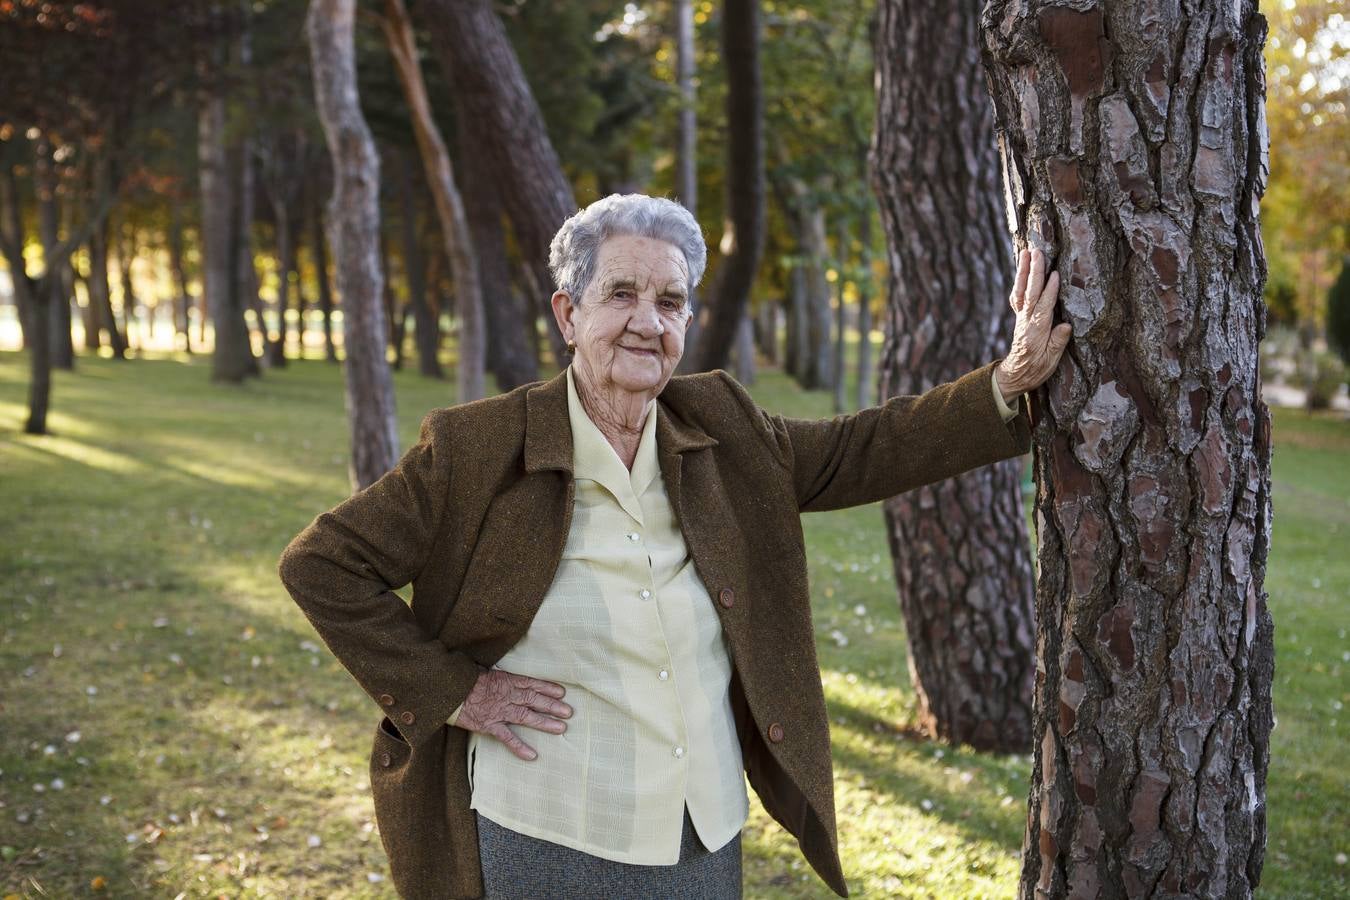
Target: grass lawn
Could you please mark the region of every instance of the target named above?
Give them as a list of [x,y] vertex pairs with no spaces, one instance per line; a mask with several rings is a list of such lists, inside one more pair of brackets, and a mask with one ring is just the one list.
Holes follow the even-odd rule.
[[[76,373],[56,372],[49,436],[25,436],[27,356],[0,351],[0,892],[27,897],[393,897],[374,823],[366,767],[378,710],[334,660],[276,579],[276,561],[284,545],[317,514],[348,494],[342,383],[338,368],[312,359],[235,388],[210,385],[208,359],[78,359]],[[805,517],[822,674],[832,725],[841,852],[852,895],[874,897],[1008,897],[1015,893],[1030,757],[980,755],[906,737],[914,702],[879,505]],[[1350,803],[1345,780],[1350,614],[1350,423],[1275,410],[1275,532],[1268,578],[1277,639],[1276,712],[1269,786],[1269,844],[1261,896],[1321,898],[1350,895]],[[834,897],[803,861],[794,841],[762,812],[753,796],[744,842],[747,897]],[[411,446],[425,411],[454,402],[453,387],[395,373],[402,447]],[[799,393],[780,373],[764,373],[752,389],[765,407],[800,416],[830,416],[828,395]]]

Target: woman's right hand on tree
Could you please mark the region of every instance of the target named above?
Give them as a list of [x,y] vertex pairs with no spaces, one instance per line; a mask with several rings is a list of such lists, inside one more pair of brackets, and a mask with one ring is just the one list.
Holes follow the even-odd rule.
[[538,754],[509,728],[509,724],[524,725],[558,735],[567,729],[566,723],[555,717],[570,717],[573,708],[561,701],[566,689],[557,683],[497,669],[488,669],[480,675],[454,722],[455,726],[495,737],[500,740],[518,757],[525,760],[534,760]]

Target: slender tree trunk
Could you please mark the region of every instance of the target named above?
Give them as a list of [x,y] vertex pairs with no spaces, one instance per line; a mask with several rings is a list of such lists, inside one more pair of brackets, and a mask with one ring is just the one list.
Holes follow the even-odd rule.
[[808,288],[807,270],[804,261],[793,262],[788,275],[788,293],[786,309],[786,332],[785,371],[801,384],[803,380],[808,358],[807,328]]
[[738,329],[732,359],[733,367],[732,371],[736,380],[745,385],[753,385],[755,375],[755,353],[754,331],[752,317],[747,310]]
[[123,325],[120,343],[121,353],[117,350],[118,345],[114,343],[114,351],[118,358],[125,359],[127,350],[131,349],[130,342],[135,327],[136,317],[135,309],[137,302],[133,287],[132,270],[135,248],[135,233],[130,224],[125,222],[111,231],[116,242],[119,277],[121,289],[121,301]]
[[34,281],[28,276],[23,255],[24,235],[21,211],[21,200],[17,178],[12,164],[0,162],[0,242],[11,279],[14,300],[18,314],[23,350],[31,349],[31,335],[34,326],[33,317],[36,304],[33,293]]
[[35,144],[34,184],[40,237],[44,252],[44,276],[42,280],[43,290],[46,295],[49,320],[50,366],[71,371],[74,367],[73,347],[71,343],[69,298],[65,294],[62,280],[52,263],[59,240],[55,174],[52,161],[53,148],[49,140],[43,135]]
[[432,114],[418,60],[413,29],[402,0],[386,0],[383,23],[387,38],[412,116],[414,131],[439,218],[447,256],[452,264],[459,315],[458,372],[458,401],[465,402],[485,397],[484,370],[485,346],[484,305],[478,266],[463,202],[455,182],[452,163]]
[[324,341],[325,357],[328,362],[339,362],[333,334],[332,316],[334,307],[332,289],[329,273],[327,247],[324,225],[324,216],[321,204],[319,186],[316,181],[310,203],[311,243],[313,250]]
[[[877,108],[871,167],[887,239],[890,274],[880,384],[881,399],[924,392],[1005,354],[1014,321],[1008,303],[1010,249],[1001,214],[992,114],[980,69],[976,3],[945,5],[917,0],[881,0],[876,38]],[[935,737],[995,751],[1029,749],[1034,658],[1030,551],[1020,491],[1021,461],[1009,460],[889,499],[884,507],[900,603],[906,622],[910,671],[918,695],[921,726]]]
[[[488,341],[487,362],[502,392],[539,379],[538,360],[534,338],[537,308],[513,287],[504,236],[502,204],[483,145],[473,140],[469,128],[460,126],[457,130],[463,182],[463,198],[479,269],[479,279],[484,302]],[[456,100],[457,121],[464,122],[467,114]]]
[[173,200],[170,204],[170,217],[169,248],[173,282],[176,294],[174,303],[175,333],[183,337],[183,349],[190,355],[192,351],[189,311],[193,302],[189,290],[184,264],[182,215],[179,202]]
[[847,281],[846,274],[848,269],[850,237],[847,218],[841,216],[838,225],[839,229],[837,237],[837,294],[836,321],[831,380],[833,391],[834,412],[843,413],[846,408],[846,383],[845,372],[847,308],[845,289]]
[[764,245],[765,195],[763,145],[763,102],[759,59],[760,25],[759,0],[726,0],[723,6],[722,48],[728,86],[726,103],[728,157],[726,174],[727,214],[721,246],[730,248],[721,259],[714,289],[709,292],[709,302],[692,349],[692,369],[704,371],[726,367],[737,329],[749,304],[750,293]]
[[91,269],[89,283],[91,290],[90,299],[96,308],[95,323],[107,331],[109,344],[116,359],[125,356],[125,345],[113,310],[111,296],[111,283],[108,275],[111,225],[105,221],[94,229],[89,243],[90,263]]
[[755,324],[755,336],[757,345],[766,362],[771,365],[778,365],[779,357],[777,334],[777,326],[779,315],[780,302],[776,299],[765,298],[761,305]]
[[437,354],[439,338],[436,318],[432,311],[426,295],[425,268],[422,256],[421,237],[417,221],[416,184],[416,161],[407,153],[399,153],[401,223],[405,277],[415,324],[415,342],[417,347],[420,375],[439,379],[444,377]]
[[[492,167],[497,188],[508,213],[525,265],[530,268],[536,289],[529,309],[542,311],[552,290],[547,266],[548,246],[563,221],[577,210],[575,198],[548,136],[542,116],[502,24],[488,0],[424,0],[418,4],[419,11],[425,8],[424,22],[432,37],[433,47],[466,114],[458,122],[468,130],[468,137],[483,147],[483,159]],[[568,364],[562,337],[549,313],[549,337],[559,366]]]
[[872,329],[871,298],[872,277],[871,240],[871,209],[865,209],[859,225],[860,265],[860,276],[858,280],[859,302],[858,327],[860,338],[857,365],[857,408],[862,410],[876,404],[875,389],[872,380],[871,344],[870,335]]
[[1040,580],[1036,598],[1038,653],[1033,780],[1022,859],[1021,897],[1251,897],[1260,879],[1266,836],[1266,778],[1272,722],[1273,628],[1263,587],[1271,530],[1270,413],[1262,398],[1257,346],[1265,331],[1265,266],[1257,210],[1268,172],[1262,51],[1267,28],[1254,0],[1147,5],[1110,1],[1075,8],[992,0],[980,22],[1008,190],[1008,213],[1019,243],[1041,247],[1062,277],[1061,308],[1075,335],[1054,376],[1035,392]]
[[795,374],[799,384],[806,389],[824,389],[830,387],[832,371],[830,289],[826,274],[829,251],[824,210],[801,183],[793,181],[797,213],[792,219],[798,226],[797,234],[801,273],[800,318],[797,335],[800,354]]
[[[97,228],[92,234],[87,246],[87,253],[90,263],[90,275],[86,277],[79,273],[84,281],[87,301],[83,316],[85,350],[97,353],[102,347],[101,328],[110,305],[107,298],[109,290],[106,263],[106,235],[103,228]],[[82,200],[82,213],[87,216],[90,206],[90,198]],[[104,164],[104,155],[100,154],[94,161],[92,169]],[[97,266],[101,260],[103,267],[100,281]],[[94,175],[91,171],[91,193]],[[73,259],[71,267],[76,267]]]
[[[693,0],[675,0],[676,82],[680,97],[676,159],[677,170],[676,189],[679,201],[697,218],[697,191],[696,68]],[[695,328],[687,337],[691,348],[698,340]],[[697,287],[690,289],[690,304],[697,304]],[[748,368],[753,378],[753,359]]]
[[211,319],[214,333],[212,380],[236,383],[260,373],[251,348],[241,294],[234,290],[236,261],[232,256],[230,175],[225,144],[225,99],[217,92],[208,91],[202,98],[198,119],[198,159],[202,215],[200,235],[204,300]]
[[317,107],[333,163],[334,189],[327,213],[328,238],[337,261],[337,279],[343,314],[347,406],[351,437],[351,480],[354,490],[364,489],[392,468],[399,456],[392,381],[385,353],[387,336],[381,299],[383,279],[379,264],[379,158],[358,102],[354,44],[355,0],[312,0],[306,22]]

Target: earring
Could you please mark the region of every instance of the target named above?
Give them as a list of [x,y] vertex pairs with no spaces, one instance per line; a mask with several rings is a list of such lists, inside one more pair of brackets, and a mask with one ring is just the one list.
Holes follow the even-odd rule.
[[576,350],[576,345],[574,341],[567,341],[567,349],[569,353],[574,354]]

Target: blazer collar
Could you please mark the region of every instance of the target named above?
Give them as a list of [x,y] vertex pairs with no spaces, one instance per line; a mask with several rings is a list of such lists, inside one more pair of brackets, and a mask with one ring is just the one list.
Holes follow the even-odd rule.
[[[556,469],[572,472],[573,447],[567,400],[567,380],[565,369],[555,376],[526,390],[526,431],[524,445],[524,463],[527,472]],[[718,442],[699,428],[676,417],[669,408],[667,395],[672,393],[673,377],[656,400],[656,431],[658,454],[662,456],[715,446]]]

